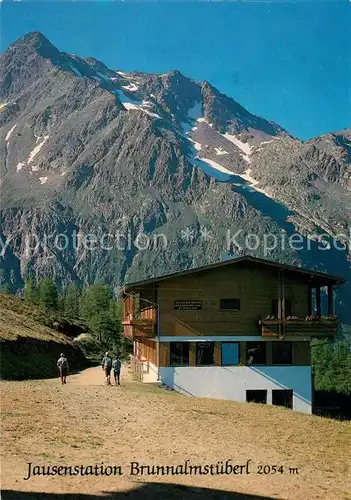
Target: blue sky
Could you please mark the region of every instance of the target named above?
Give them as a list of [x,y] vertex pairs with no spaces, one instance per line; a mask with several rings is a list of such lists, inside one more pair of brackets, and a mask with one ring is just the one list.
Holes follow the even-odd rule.
[[351,111],[350,96],[351,72],[350,54],[351,24],[351,3],[346,1],[304,1],[268,3],[254,2],[157,2],[12,2],[4,0],[1,6],[1,51],[22,35],[32,30],[40,30],[58,49],[84,56],[93,56],[115,69],[134,70],[163,73],[175,68],[198,81],[207,80],[223,92],[233,97],[252,112],[279,123],[293,134],[303,139],[351,126]]

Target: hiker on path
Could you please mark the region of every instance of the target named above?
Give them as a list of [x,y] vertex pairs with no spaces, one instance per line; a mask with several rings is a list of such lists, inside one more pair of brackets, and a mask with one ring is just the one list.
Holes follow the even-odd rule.
[[105,374],[106,379],[106,383],[107,385],[111,385],[110,377],[111,373],[112,365],[112,359],[109,354],[109,352],[106,352],[104,357],[102,361],[102,368]]
[[62,384],[66,384],[66,379],[68,374],[69,364],[68,366],[68,361],[64,354],[65,353],[61,353],[60,357],[57,362],[57,366],[59,370],[61,381]]
[[116,385],[120,385],[120,377],[121,365],[121,361],[119,355],[117,355],[114,360],[112,365],[114,374],[114,377]]

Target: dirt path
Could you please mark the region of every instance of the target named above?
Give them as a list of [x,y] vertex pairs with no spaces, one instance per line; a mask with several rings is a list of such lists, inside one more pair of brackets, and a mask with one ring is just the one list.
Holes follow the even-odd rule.
[[[102,368],[95,367],[69,377],[67,386],[60,386],[58,379],[41,381],[1,382],[2,445],[2,498],[6,500],[99,499],[106,498],[175,499],[184,500],[192,498],[230,499],[259,498],[345,500],[351,498],[347,493],[351,484],[348,453],[350,444],[350,424],[302,415],[283,409],[219,401],[190,398],[152,386],[133,381],[128,368],[123,366],[121,387],[105,387]],[[147,465],[182,465],[187,459],[193,464],[215,464],[219,461],[231,460],[233,464],[245,464],[251,458],[249,474],[227,475],[188,475],[130,476],[130,462],[135,461]],[[108,476],[52,476],[36,475],[27,480],[29,461],[35,466],[80,466],[99,465],[120,467],[124,475]],[[258,464],[283,466],[283,473],[257,474]],[[290,468],[298,468],[298,474],[290,472]]]
[[[87,369],[82,372],[78,374],[71,375],[68,381],[70,385],[79,386],[88,386],[90,387],[95,386],[99,386],[103,385],[104,379],[104,374],[100,366]],[[124,365],[122,373],[123,373],[123,386],[126,385],[128,386],[135,383],[133,380],[131,372],[128,367],[129,366]],[[57,380],[55,379],[50,381],[57,385]],[[111,374],[111,381],[113,384],[114,379]]]

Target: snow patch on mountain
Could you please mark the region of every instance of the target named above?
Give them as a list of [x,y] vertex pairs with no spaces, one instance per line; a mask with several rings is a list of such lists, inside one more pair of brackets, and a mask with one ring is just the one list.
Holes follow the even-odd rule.
[[224,155],[229,154],[228,152],[222,149],[222,147],[217,148],[217,147],[214,148],[215,150],[216,155]]
[[124,102],[123,105],[127,110],[139,110],[140,108],[141,107],[131,102]]
[[140,88],[134,83],[130,83],[129,85],[125,85],[121,87],[124,88],[124,89],[129,91],[130,92],[134,92],[138,90]]
[[201,144],[192,140],[190,141],[193,143],[196,150],[199,151],[201,150],[202,146]]
[[209,123],[207,119],[203,117],[200,118],[199,119],[198,117],[197,122],[201,123],[205,123],[211,127],[213,127],[213,124]]
[[[28,164],[29,164],[33,161],[35,157],[39,152],[44,145],[47,140],[49,139],[49,135],[45,136],[44,136],[43,140],[32,150],[28,158],[27,163]],[[38,139],[40,140],[41,138],[36,138],[38,143]]]
[[247,169],[244,174],[239,174],[241,178],[248,182],[249,186],[248,187],[252,189],[254,191],[256,191],[273,200],[274,200],[274,198],[270,193],[265,190],[258,187],[257,188],[258,181],[251,176],[251,170]]
[[[258,187],[258,181],[251,176],[251,169],[249,168],[242,174],[235,173],[219,163],[213,160],[203,157],[199,158],[197,151],[201,151],[202,145],[196,142],[189,137],[187,132],[186,136],[192,144],[192,157],[190,160],[193,164],[198,166],[207,174],[213,177],[220,182],[230,182],[234,185],[243,188],[259,192],[269,198],[273,199],[273,197],[266,191]],[[252,147],[236,138],[236,137],[229,134],[224,134],[224,137],[232,142],[241,149],[246,157],[251,153]],[[222,147],[216,148],[215,149],[217,156],[230,153],[223,150]]]
[[269,198],[274,199],[271,194],[264,190],[256,186],[260,183],[258,181],[251,176],[251,169],[247,169],[244,174],[237,174],[241,177],[246,181],[249,183],[250,187],[252,187],[254,190],[259,192],[263,194]]
[[231,142],[236,146],[242,151],[241,155],[244,160],[248,163],[252,162],[249,156],[250,156],[253,147],[251,146],[247,143],[245,143],[239,139],[234,135],[228,134],[230,133],[224,133],[226,134],[221,134],[222,136]]
[[161,116],[146,109],[144,109],[151,106],[149,105],[153,105],[148,101],[141,101],[140,99],[136,98],[129,98],[125,95],[123,91],[119,90],[116,90],[115,93],[117,94],[123,105],[127,110],[136,110],[141,111],[145,113],[154,118],[161,119]]
[[[231,171],[226,168],[220,164],[214,161],[207,158],[200,158],[199,160],[206,163],[211,167],[219,172],[227,174],[229,177],[233,177],[235,174]],[[231,179],[227,179],[225,180],[229,180]]]
[[214,161],[206,158],[199,158],[198,153],[201,150],[202,146],[201,144],[193,140],[189,136],[187,131],[185,137],[189,140],[191,152],[187,159],[195,166],[198,166],[203,172],[221,182],[227,182],[233,179],[234,174],[226,168]]
[[206,174],[220,182],[227,182],[231,181],[233,177],[233,173],[223,167],[217,163],[211,160],[204,158],[200,158],[195,154],[189,161],[195,166],[197,166]]
[[161,119],[161,118],[158,114],[150,112],[149,110],[145,109],[141,106],[130,102],[126,102],[122,105],[128,110],[136,110],[144,112],[150,116],[156,118]]
[[25,167],[25,163],[19,162],[16,167],[17,172],[19,172],[23,167],[24,165]]
[[158,119],[162,119],[162,117],[156,113],[150,112],[150,111],[146,109],[141,106],[140,105],[140,110],[146,113],[150,116]]
[[13,132],[17,126],[17,124],[15,124],[8,132],[5,137],[5,141],[8,142]]
[[[197,152],[202,149],[202,144],[193,140],[190,136],[191,130],[196,130],[199,128],[193,125],[195,120],[195,122],[205,123],[210,126],[211,126],[203,116],[202,113],[202,105],[201,101],[197,101],[194,105],[188,112],[189,122],[181,122],[181,126],[184,133],[184,137],[191,143],[191,156],[187,158],[192,164],[197,166],[208,175],[214,178],[220,182],[227,182],[232,181],[235,174],[220,164],[207,158],[200,158]],[[216,148],[218,154],[229,154],[221,149],[223,148]],[[192,125],[188,123],[192,121]]]
[[121,90],[118,90],[114,91],[118,96],[123,105],[129,103],[136,103],[140,104],[141,102],[141,100],[135,96],[131,97],[126,96],[126,94]]

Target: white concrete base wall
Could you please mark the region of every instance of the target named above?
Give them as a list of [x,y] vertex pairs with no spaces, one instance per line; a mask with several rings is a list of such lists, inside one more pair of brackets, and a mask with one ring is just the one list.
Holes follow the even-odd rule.
[[192,396],[231,400],[242,402],[246,402],[246,390],[267,390],[267,403],[272,405],[272,389],[293,389],[293,409],[305,413],[312,413],[312,403],[311,366],[227,366],[216,366],[214,367],[160,367],[160,377],[163,383],[183,394]]
[[153,383],[157,382],[157,367],[153,364],[147,361],[146,361],[144,362],[143,363],[143,382],[149,383]]

